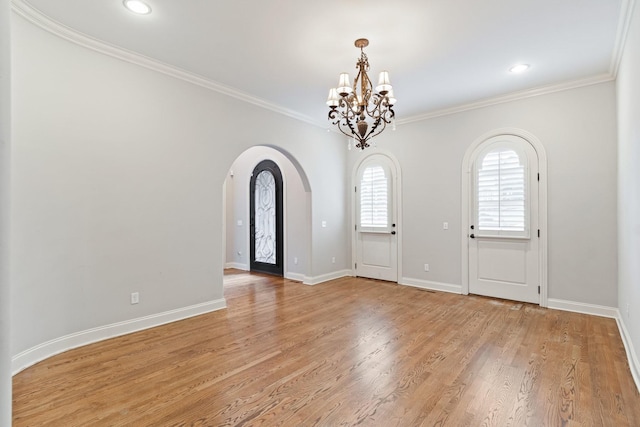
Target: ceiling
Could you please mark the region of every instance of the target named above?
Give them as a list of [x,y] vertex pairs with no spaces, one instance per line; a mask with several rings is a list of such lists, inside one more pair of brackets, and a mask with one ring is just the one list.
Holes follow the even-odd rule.
[[[278,108],[291,110],[315,123],[325,124],[328,109],[325,102],[329,88],[336,85],[338,73],[346,71],[353,75],[359,52],[353,45],[356,38],[365,37],[371,41],[366,49],[374,82],[379,71],[389,69],[397,100],[395,110],[399,120],[406,120],[479,101],[571,82],[611,79],[614,72],[626,0],[398,0],[394,1],[336,0],[311,1],[285,0],[145,0],[154,9],[150,15],[135,15],[124,8],[121,0],[12,0],[16,8],[35,9],[50,20],[101,41],[145,56],[259,99]],[[530,63],[530,69],[521,75],[507,71],[515,63]]]

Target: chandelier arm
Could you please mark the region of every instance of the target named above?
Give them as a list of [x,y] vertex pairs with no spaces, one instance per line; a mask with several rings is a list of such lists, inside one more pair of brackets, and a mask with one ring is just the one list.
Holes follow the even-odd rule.
[[369,116],[374,120],[371,127],[364,138],[366,140],[370,139],[378,135],[383,132],[387,124],[390,124],[395,116],[395,113],[390,105],[385,110],[379,111],[378,114],[373,114]]
[[[346,135],[351,137],[355,136],[357,137],[358,135],[355,129],[351,120],[345,120],[345,122],[343,123],[342,122],[338,123],[338,126],[341,131]],[[342,128],[343,124],[346,124],[350,131],[350,133],[346,133]]]
[[[382,132],[385,128],[387,123],[379,118],[373,121],[371,128],[367,134],[365,138],[370,139],[376,136]],[[376,129],[379,129],[377,133]],[[380,127],[381,123],[383,125]]]
[[[329,119],[332,120],[332,124],[337,126],[341,133],[350,138],[354,138],[358,140],[362,143],[365,139],[362,138],[357,132],[348,116],[342,112],[335,110],[331,110],[329,113]],[[348,132],[343,128],[347,127],[350,132]]]
[[369,117],[374,118],[378,115],[380,115],[381,110],[379,105],[376,100],[376,96],[374,94],[373,100],[370,104],[367,105],[366,112]]
[[349,103],[345,101],[344,111],[340,111],[335,109],[329,112],[329,119],[333,120],[332,124],[337,126],[341,133],[350,138],[354,138],[359,142],[355,147],[363,149],[370,146],[367,141],[383,132],[387,125],[391,122],[396,115],[391,106],[386,106],[386,109],[377,108],[372,111],[367,110],[367,113],[373,121],[369,130],[364,136],[360,135],[353,124],[353,121],[359,114],[351,108]]
[[391,108],[391,105],[386,102],[386,96],[383,96],[375,92],[371,98],[372,100],[371,105],[367,105],[367,114],[372,117],[375,113],[377,111],[383,112]]
[[353,119],[360,114],[358,103],[358,108],[356,109],[353,108],[353,103],[354,99],[357,100],[357,96],[350,94],[349,96],[343,97],[340,101],[339,107],[344,110],[342,114],[350,119]]

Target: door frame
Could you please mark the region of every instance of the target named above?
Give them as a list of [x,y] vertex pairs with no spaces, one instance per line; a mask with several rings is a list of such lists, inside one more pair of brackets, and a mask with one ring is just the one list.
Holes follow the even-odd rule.
[[472,200],[471,191],[472,187],[472,155],[480,145],[488,140],[499,136],[508,135],[521,138],[530,143],[538,156],[538,165],[540,177],[538,192],[538,218],[540,233],[538,255],[538,263],[540,286],[540,306],[548,307],[548,233],[547,210],[547,159],[544,147],[538,138],[529,132],[518,128],[501,128],[486,133],[475,140],[467,149],[463,159],[461,173],[461,261],[461,294],[469,295],[469,228],[471,224],[470,211]]
[[400,165],[396,158],[389,151],[377,149],[364,155],[355,163],[352,171],[351,186],[354,189],[351,193],[351,251],[352,255],[351,270],[351,275],[355,277],[356,273],[355,263],[357,262],[357,235],[355,227],[357,224],[357,194],[354,190],[359,184],[358,177],[358,172],[361,166],[373,156],[376,155],[387,157],[394,169],[392,172],[395,177],[393,184],[393,200],[396,218],[396,228],[397,232],[396,236],[397,246],[397,277],[395,283],[402,283],[402,244],[403,238],[402,193],[402,179]]

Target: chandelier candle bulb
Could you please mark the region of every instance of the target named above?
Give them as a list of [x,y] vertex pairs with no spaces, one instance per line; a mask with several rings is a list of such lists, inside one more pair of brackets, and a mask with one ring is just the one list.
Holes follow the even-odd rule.
[[388,71],[381,71],[378,82],[374,92],[372,82],[367,73],[370,67],[367,55],[363,52],[370,42],[366,39],[362,38],[355,41],[355,46],[360,49],[361,53],[356,65],[357,75],[351,84],[348,73],[340,73],[338,87],[330,90],[326,103],[330,109],[328,117],[332,124],[337,126],[339,131],[350,138],[353,138],[354,146],[363,150],[371,145],[367,141],[383,132],[387,124],[394,123],[395,113],[393,109],[396,100],[393,94]]

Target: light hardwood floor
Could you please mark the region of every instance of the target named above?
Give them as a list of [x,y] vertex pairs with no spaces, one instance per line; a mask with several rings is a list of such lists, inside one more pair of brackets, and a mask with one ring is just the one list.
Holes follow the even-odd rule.
[[533,305],[479,297],[426,291],[373,280],[346,278],[311,286],[272,277],[228,270],[225,280],[227,309],[72,350],[31,367],[14,377],[14,426],[247,426],[252,425],[313,426],[361,425],[366,426],[640,426],[640,397],[631,376],[615,320],[546,309]]

